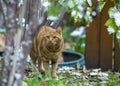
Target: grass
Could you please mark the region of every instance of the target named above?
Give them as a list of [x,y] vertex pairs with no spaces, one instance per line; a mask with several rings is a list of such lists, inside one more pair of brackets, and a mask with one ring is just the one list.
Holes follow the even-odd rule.
[[74,77],[64,78],[59,79],[57,80],[55,79],[45,80],[42,81],[38,80],[37,76],[36,78],[29,78],[25,80],[24,80],[28,85],[29,86],[120,86],[120,76],[119,78],[116,74],[112,73],[109,75],[109,76],[107,81],[103,82],[91,82],[88,80],[84,79],[80,79],[80,80]]
[[40,74],[37,72],[26,72],[26,77],[23,81],[28,84],[26,85],[29,86],[120,86],[120,73],[117,73],[109,71],[103,72],[100,70],[96,73],[104,73],[109,75],[106,77],[103,76],[104,79],[100,80],[102,79],[98,78],[100,76],[94,75],[96,76],[90,76],[91,70],[79,70],[73,69],[71,70],[61,70],[63,71],[59,70],[57,71],[58,79],[53,79],[51,78],[47,79],[43,77],[42,76],[42,80],[39,80]]
[[32,79],[34,78],[30,79],[32,78],[25,80],[24,80],[27,84],[29,86],[40,86],[40,84],[39,82],[36,78]]
[[38,78],[34,79],[28,79],[24,81],[29,85],[27,86],[80,86],[80,83],[77,81],[73,83],[68,82],[68,80],[66,79],[57,80],[53,79],[46,81],[40,81],[36,79]]
[[109,77],[109,79],[106,84],[106,85],[113,86],[120,86],[120,76],[115,75],[112,73]]

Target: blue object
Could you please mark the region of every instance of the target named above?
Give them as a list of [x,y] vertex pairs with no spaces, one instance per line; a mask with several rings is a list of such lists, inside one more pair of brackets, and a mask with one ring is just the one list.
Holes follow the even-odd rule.
[[65,50],[62,52],[63,56],[64,62],[62,62],[58,63],[59,68],[60,67],[65,66],[69,66],[74,67],[78,64],[76,63],[79,63],[81,68],[85,63],[84,55],[78,52],[76,52],[68,50]]

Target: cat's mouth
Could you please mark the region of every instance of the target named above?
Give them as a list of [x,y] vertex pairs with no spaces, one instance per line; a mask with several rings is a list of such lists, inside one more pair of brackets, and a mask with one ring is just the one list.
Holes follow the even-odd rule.
[[58,46],[58,43],[50,43],[48,44],[47,45],[47,49],[51,49],[55,50]]
[[55,47],[59,45],[56,43],[50,43],[49,42],[48,47],[52,47],[50,48]]

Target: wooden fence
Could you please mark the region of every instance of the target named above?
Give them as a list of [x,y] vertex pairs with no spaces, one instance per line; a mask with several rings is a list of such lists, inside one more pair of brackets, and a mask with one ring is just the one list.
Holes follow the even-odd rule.
[[120,49],[117,41],[112,39],[113,36],[108,34],[107,27],[105,27],[105,23],[109,17],[108,14],[108,10],[112,5],[113,7],[113,2],[112,2],[108,0],[108,1],[104,7],[101,13],[99,13],[92,23],[91,23],[89,28],[87,28],[86,35],[87,36],[86,39],[86,50],[85,57],[86,63],[85,63],[87,68],[100,68],[104,70],[113,69],[117,71],[118,70],[120,70],[119,68],[120,66]]

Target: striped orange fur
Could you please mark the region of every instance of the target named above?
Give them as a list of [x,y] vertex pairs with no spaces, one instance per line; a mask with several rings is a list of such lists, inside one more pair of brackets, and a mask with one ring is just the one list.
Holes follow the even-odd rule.
[[[32,41],[32,44],[30,52],[30,56],[32,60],[32,61],[35,65],[37,60],[38,62],[38,68],[41,72],[45,72],[46,77],[47,76],[50,76],[51,74],[52,71],[52,77],[57,77],[56,72],[58,63],[58,59],[61,53],[62,47],[63,49],[64,41],[62,35],[62,31],[61,27],[59,27],[56,29],[54,29],[50,27],[46,26],[42,26],[35,36]],[[52,68],[49,67],[49,62],[50,60],[52,64]]]

